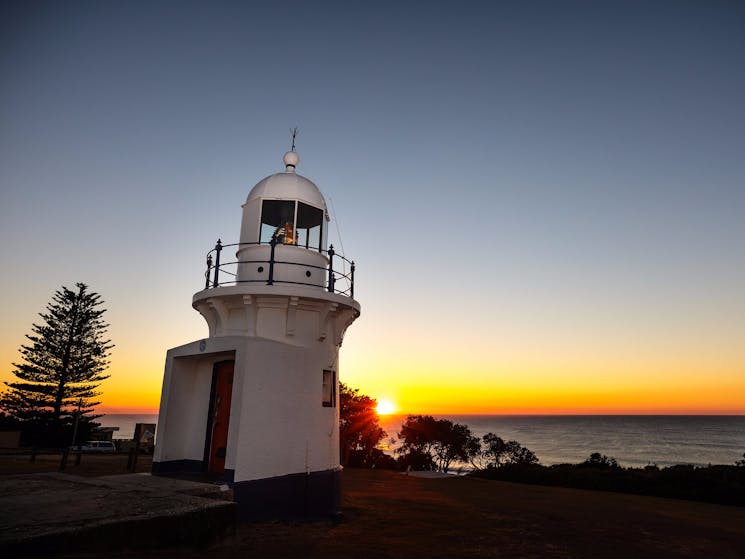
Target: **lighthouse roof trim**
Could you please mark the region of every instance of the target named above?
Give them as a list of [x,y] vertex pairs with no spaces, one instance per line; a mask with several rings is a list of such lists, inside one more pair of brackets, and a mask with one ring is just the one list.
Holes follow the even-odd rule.
[[246,204],[256,199],[297,200],[324,210],[324,216],[328,216],[327,207],[323,196],[317,186],[310,180],[296,173],[295,169],[299,162],[299,157],[296,152],[290,151],[284,155],[283,160],[286,167],[285,172],[276,173],[266,177],[257,183],[248,194]]

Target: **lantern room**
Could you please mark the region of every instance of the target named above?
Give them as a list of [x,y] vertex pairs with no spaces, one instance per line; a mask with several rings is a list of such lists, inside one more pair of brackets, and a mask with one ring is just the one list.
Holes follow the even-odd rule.
[[[295,151],[289,151],[283,158],[286,170],[269,176],[260,181],[250,192],[244,205],[239,247],[236,254],[239,265],[237,282],[266,281],[268,272],[266,266],[261,266],[262,261],[272,260],[277,262],[274,271],[274,280],[295,283],[323,286],[325,273],[321,273],[329,264],[326,256],[328,212],[321,192],[313,182],[295,172],[300,159]],[[275,251],[274,258],[269,257],[271,249]]]

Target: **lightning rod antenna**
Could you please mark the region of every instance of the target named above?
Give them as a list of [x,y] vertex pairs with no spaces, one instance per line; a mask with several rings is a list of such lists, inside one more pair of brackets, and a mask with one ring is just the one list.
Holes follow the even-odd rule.
[[291,146],[291,151],[295,152],[295,141],[298,129],[297,126],[290,130],[292,139]]

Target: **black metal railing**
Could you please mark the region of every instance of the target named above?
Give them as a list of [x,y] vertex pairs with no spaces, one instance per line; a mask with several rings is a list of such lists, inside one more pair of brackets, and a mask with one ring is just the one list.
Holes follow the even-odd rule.
[[[219,238],[214,248],[208,252],[206,259],[207,269],[205,273],[205,289],[248,283],[262,283],[266,285],[283,284],[290,284],[317,287],[321,287],[330,292],[354,298],[354,285],[355,263],[349,260],[335,251],[332,244],[328,250],[319,251],[328,257],[329,266],[317,266],[309,264],[276,259],[276,247],[281,244],[274,238],[268,242],[258,242],[223,244]],[[292,281],[275,277],[275,265],[286,265],[317,269],[325,274],[324,284],[297,281]],[[269,260],[237,260],[225,262],[221,259],[223,249],[230,247],[256,246],[257,245],[269,245]],[[268,279],[238,279],[238,265],[249,264],[268,265]],[[228,276],[227,282],[224,277]]]

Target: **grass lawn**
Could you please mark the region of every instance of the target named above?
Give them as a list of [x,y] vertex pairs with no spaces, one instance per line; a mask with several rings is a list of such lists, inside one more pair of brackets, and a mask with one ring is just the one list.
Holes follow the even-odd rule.
[[[344,473],[344,518],[340,521],[324,521],[303,523],[267,522],[240,524],[234,540],[219,547],[202,550],[113,551],[109,557],[156,558],[184,557],[203,558],[255,557],[298,559],[303,558],[451,558],[455,557],[546,558],[672,558],[745,558],[745,508],[605,492],[538,486],[470,478],[423,479],[389,471],[347,469]],[[67,473],[89,475],[124,473],[126,456],[84,456],[80,466],[68,468]],[[33,470],[12,471],[20,465],[1,457],[1,473],[27,473],[42,468],[38,458]],[[141,457],[140,470],[149,467],[149,458]],[[51,471],[56,471],[56,463],[50,461]]]

